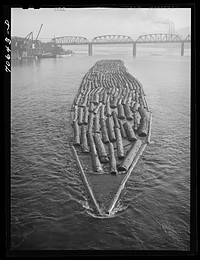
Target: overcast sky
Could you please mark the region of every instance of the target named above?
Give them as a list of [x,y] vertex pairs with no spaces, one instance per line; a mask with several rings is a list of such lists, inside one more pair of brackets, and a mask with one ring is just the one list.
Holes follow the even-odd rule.
[[175,32],[181,34],[183,32],[182,28],[191,27],[191,10],[188,8],[129,8],[122,9],[122,8],[105,9],[90,8],[65,8],[64,11],[56,11],[55,8],[28,9],[16,8],[12,8],[11,13],[12,31],[11,29],[12,36],[19,36],[24,37],[33,31],[34,37],[35,38],[42,23],[43,27],[39,36],[40,40],[45,41],[49,40],[55,36],[57,37],[62,36],[82,36],[91,39],[96,36],[101,35],[114,34],[127,35],[135,39],[140,35],[146,33],[169,32],[169,23],[172,22],[175,24]]

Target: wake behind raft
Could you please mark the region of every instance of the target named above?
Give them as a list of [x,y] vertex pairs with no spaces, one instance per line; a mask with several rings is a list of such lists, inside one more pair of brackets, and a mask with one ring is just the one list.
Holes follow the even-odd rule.
[[119,60],[100,60],[89,70],[83,78],[80,87],[72,105],[71,111],[71,115],[73,131],[73,144],[72,148],[79,167],[90,194],[98,212],[102,213],[94,196],[91,188],[88,182],[83,165],[86,160],[87,170],[92,174],[124,174],[124,177],[119,188],[107,213],[111,213],[118,199],[123,188],[139,158],[146,146],[150,142],[151,130],[152,114],[148,107],[143,88],[140,82],[128,72],[124,65],[123,61]]

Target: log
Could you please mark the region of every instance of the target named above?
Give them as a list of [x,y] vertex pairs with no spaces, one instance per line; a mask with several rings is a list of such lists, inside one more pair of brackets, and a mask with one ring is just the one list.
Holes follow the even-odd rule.
[[108,132],[109,139],[111,142],[115,142],[116,140],[114,129],[114,125],[112,117],[109,117],[105,120],[107,120],[107,124]]
[[110,104],[109,100],[108,100],[105,107],[105,114],[107,117],[111,116],[111,111]]
[[119,98],[115,97],[111,100],[110,105],[110,107],[114,109],[115,108],[117,107],[118,99]]
[[73,122],[77,121],[78,115],[78,107],[76,104],[74,107],[74,111]]
[[79,107],[78,118],[78,124],[81,125],[82,125],[83,121],[83,108],[81,107]]
[[117,108],[118,112],[118,118],[121,119],[125,119],[124,108],[122,104],[118,104]]
[[127,92],[123,98],[121,104],[125,105],[127,103],[128,95],[129,95],[128,90]]
[[102,105],[102,103],[98,103],[98,105],[96,107],[93,111],[94,114],[97,114],[99,110]]
[[138,130],[138,136],[143,137],[147,136],[148,132],[149,120],[147,117],[142,117],[140,121],[140,126]]
[[140,106],[138,101],[135,101],[135,102],[131,110],[134,112],[136,112],[138,110],[139,106]]
[[95,117],[94,118],[94,122],[93,120],[94,124],[93,129],[94,133],[100,133],[100,127],[99,120],[99,116],[97,113]]
[[139,101],[139,96],[138,91],[135,91],[135,99],[138,103]]
[[99,103],[99,95],[98,91],[94,93],[93,99],[93,103],[96,105],[100,104]]
[[149,112],[147,111],[148,110],[142,107],[139,107],[138,109],[139,115],[140,113],[141,118],[147,117],[148,119],[149,115]]
[[116,111],[112,111],[112,115],[114,123],[114,127],[116,128],[120,128],[119,122],[118,121],[120,120],[118,120]]
[[115,157],[113,144],[109,142],[108,145],[109,156],[110,172],[112,174],[117,174],[116,160]]
[[100,108],[100,119],[104,119],[105,105],[103,103],[102,106]]
[[126,133],[124,129],[123,124],[121,120],[119,120],[120,128],[122,138],[126,138]]
[[123,159],[124,157],[124,149],[122,139],[120,128],[115,128],[116,141],[117,155],[119,159]]
[[127,171],[131,165],[140,148],[141,144],[142,146],[142,141],[138,139],[138,140],[135,141],[128,152],[126,156],[122,162],[118,167],[118,171]]
[[132,95],[130,91],[127,101],[127,105],[130,106],[132,102]]
[[74,105],[79,105],[80,100],[82,96],[82,95],[83,94],[79,93],[76,100],[75,99]]
[[133,118],[130,108],[128,104],[124,104],[124,108],[125,114],[127,120],[133,120]]
[[102,103],[103,99],[103,93],[100,93],[99,96],[99,102]]
[[134,131],[137,131],[139,123],[138,125],[138,121],[136,113],[138,112],[134,112],[133,114],[134,122],[134,128],[133,126]]
[[109,161],[106,150],[105,151],[105,147],[101,139],[100,134],[101,133],[95,133],[94,135],[94,139],[96,146],[97,152],[100,159],[101,164],[102,163],[106,163],[109,162]]
[[115,92],[115,88],[116,89],[114,85],[113,85],[111,81],[112,90],[111,91],[111,95],[113,96]]
[[83,120],[83,124],[86,125],[88,124],[88,120],[89,114],[88,108],[86,105],[84,108],[84,115]]
[[147,140],[147,143],[150,143],[151,134],[152,120],[152,114],[150,111],[150,117],[149,124],[149,128]]
[[144,97],[145,106],[148,112],[149,112],[149,109],[145,96]]
[[105,106],[107,99],[107,93],[106,90],[103,94],[103,98],[102,102]]
[[102,139],[104,143],[109,143],[109,139],[107,130],[106,125],[106,121],[104,119],[100,119],[101,131],[102,135]]
[[135,91],[133,91],[132,94],[132,100],[135,101]]
[[91,113],[89,115],[88,128],[88,132],[92,132],[93,131],[93,127],[94,115],[95,114]]
[[103,171],[100,161],[98,157],[98,155],[94,141],[93,136],[91,132],[88,132],[88,137],[89,143],[91,154],[93,166],[94,171],[97,172],[103,172]]
[[74,138],[73,145],[75,146],[79,146],[80,144],[80,138],[79,127],[77,122],[76,120],[73,124],[74,134]]
[[78,106],[82,107],[85,107],[87,105],[88,97],[88,92],[87,92],[84,97],[83,100],[83,102]]
[[118,99],[118,106],[120,103],[120,106],[122,101],[122,97],[121,95]]
[[94,108],[94,104],[91,102],[90,102],[88,111],[91,112],[93,112]]
[[130,141],[135,141],[137,138],[135,134],[131,125],[127,122],[126,121],[123,125],[128,139]]
[[82,152],[88,153],[89,151],[88,141],[87,136],[87,126],[83,124],[81,127],[81,144]]

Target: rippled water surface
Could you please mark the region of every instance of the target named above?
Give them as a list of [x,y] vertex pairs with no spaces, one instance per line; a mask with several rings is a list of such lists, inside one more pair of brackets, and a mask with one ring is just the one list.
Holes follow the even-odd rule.
[[[170,55],[166,49],[138,49],[137,58],[132,58],[130,48],[99,48],[95,47],[93,56],[82,53],[66,58],[49,59],[38,61],[29,61],[12,65],[11,106],[11,240],[13,249],[30,249],[84,250],[89,249],[114,250],[189,250],[190,228],[190,60],[189,51],[184,57],[180,57],[180,50],[173,51]],[[96,61],[109,58],[123,60],[129,72],[139,80],[143,85],[149,106],[153,112],[152,141],[145,150],[126,185],[113,213],[110,217],[100,217],[95,214],[94,209],[80,175],[70,145],[71,132],[70,119],[70,107],[79,87],[81,80],[84,75]]]

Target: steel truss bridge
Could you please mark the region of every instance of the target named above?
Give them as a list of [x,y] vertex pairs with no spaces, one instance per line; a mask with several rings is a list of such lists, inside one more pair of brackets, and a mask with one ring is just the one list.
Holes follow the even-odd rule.
[[174,34],[158,33],[153,33],[155,34],[147,34],[139,36],[135,42],[130,36],[122,35],[107,35],[97,36],[90,40],[84,37],[76,36],[66,36],[53,38],[51,42],[58,45],[62,46],[63,45],[88,45],[88,52],[91,57],[92,53],[92,46],[94,45],[109,44],[132,44],[133,46],[133,56],[136,56],[136,45],[139,44],[161,43],[181,43],[181,56],[185,55],[184,54],[184,43],[192,42],[191,41],[191,35],[189,35],[184,39],[180,39],[182,38],[178,35]]

